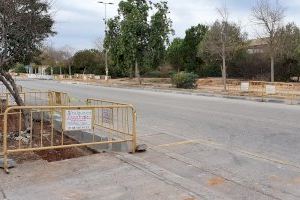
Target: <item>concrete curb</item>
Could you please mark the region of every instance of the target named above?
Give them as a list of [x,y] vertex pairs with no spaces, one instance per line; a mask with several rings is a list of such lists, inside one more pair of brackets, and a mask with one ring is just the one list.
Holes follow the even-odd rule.
[[272,103],[284,104],[295,105],[300,105],[300,101],[296,100],[292,103],[291,104],[291,100],[276,98],[257,97],[243,96],[236,96],[224,94],[220,94],[205,92],[192,91],[176,89],[164,89],[158,88],[138,87],[132,86],[112,85],[106,85],[94,83],[86,83],[77,81],[71,82],[62,81],[58,81],[59,83],[68,84],[89,85],[103,87],[111,88],[128,89],[134,89],[144,91],[148,91],[165,93],[178,94],[186,95],[199,96],[210,97],[223,98],[239,100],[243,100],[259,102]]

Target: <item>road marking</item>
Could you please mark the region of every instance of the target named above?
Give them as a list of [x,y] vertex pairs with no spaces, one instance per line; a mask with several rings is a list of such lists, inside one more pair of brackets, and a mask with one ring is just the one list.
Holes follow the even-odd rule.
[[158,147],[165,147],[176,146],[180,145],[193,143],[197,143],[198,140],[185,140],[187,141],[183,141],[172,143],[166,144],[158,145]]
[[234,147],[230,147],[230,149],[227,148],[229,147],[225,145],[220,143],[215,142],[211,140],[200,139],[197,139],[193,140],[187,140],[171,143],[159,145],[155,146],[158,147],[169,147],[182,145],[189,144],[202,144],[215,148],[227,151],[228,152],[242,155],[243,156],[254,159],[267,161],[275,163],[292,167],[298,169],[296,170],[300,170],[300,166],[296,163],[291,162],[286,160],[281,159],[273,158],[270,156],[265,155],[251,152],[240,148]]

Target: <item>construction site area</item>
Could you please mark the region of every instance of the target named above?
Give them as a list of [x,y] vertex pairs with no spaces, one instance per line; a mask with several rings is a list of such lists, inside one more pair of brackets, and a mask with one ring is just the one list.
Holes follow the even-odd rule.
[[[276,104],[264,101],[248,101],[218,96],[196,95],[143,88],[122,88],[104,85],[87,84],[57,80],[38,80],[24,79],[18,81],[18,88],[26,106],[18,106],[2,85],[1,98],[1,164],[4,170],[0,173],[1,180],[0,189],[0,199],[12,200],[17,199],[54,199],[176,199],[183,200],[206,199],[296,199],[300,198],[299,187],[300,160],[297,153],[300,138],[298,133],[299,125],[297,120],[300,110],[297,104],[297,96],[280,86],[275,88],[276,94],[266,94],[273,91],[272,87],[264,85],[263,99],[277,99],[279,92],[285,94],[286,101]],[[262,90],[262,84],[258,84],[241,82],[236,90],[254,90]],[[260,93],[254,94],[244,91],[242,95],[261,98]]]

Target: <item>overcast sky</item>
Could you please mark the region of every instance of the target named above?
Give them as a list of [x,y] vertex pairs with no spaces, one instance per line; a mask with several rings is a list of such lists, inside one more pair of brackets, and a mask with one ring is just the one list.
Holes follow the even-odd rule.
[[[53,3],[53,15],[56,22],[55,27],[57,35],[50,39],[49,43],[58,48],[68,45],[77,50],[89,48],[94,48],[94,43],[97,38],[104,38],[104,24],[103,20],[104,16],[104,6],[97,3],[97,0],[55,0]],[[173,22],[173,28],[175,31],[175,37],[184,37],[186,29],[199,23],[207,24],[208,25],[215,21],[218,17],[216,9],[224,4],[225,0],[169,0],[168,2],[170,9],[170,16]],[[243,30],[248,32],[250,38],[256,37],[256,28],[251,19],[251,9],[257,0],[226,0],[226,4],[230,12],[230,20],[240,24],[243,28]],[[286,16],[285,21],[288,22],[293,21],[300,25],[300,0],[279,0],[280,4],[284,6],[286,10]],[[120,0],[109,0],[115,4],[107,7],[107,17],[114,17],[117,13],[117,5]],[[157,2],[157,0],[153,0],[153,2]]]

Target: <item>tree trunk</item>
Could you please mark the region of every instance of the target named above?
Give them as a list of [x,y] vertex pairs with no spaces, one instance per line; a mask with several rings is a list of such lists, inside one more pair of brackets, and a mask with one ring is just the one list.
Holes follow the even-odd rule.
[[[14,98],[17,105],[20,106],[25,106],[25,104],[19,93],[17,86],[14,80],[11,75],[7,72],[5,72],[2,68],[0,71],[0,80],[5,86],[9,92],[13,97]],[[24,123],[27,130],[29,130],[30,124],[30,117],[28,111],[27,111],[23,109],[22,112],[24,119]]]
[[60,65],[60,75],[62,75],[62,69]]
[[140,85],[142,84],[141,80],[140,75],[138,64],[137,59],[135,62],[135,77],[137,78]]
[[69,63],[69,74],[71,80],[72,74],[71,69],[71,65]]
[[225,44],[223,41],[222,50],[222,62],[223,60],[222,67],[222,77],[223,81],[224,91],[227,91],[226,82],[227,84],[226,75],[227,77],[226,70],[226,59]]
[[274,82],[275,79],[273,78],[275,77],[274,74],[274,57],[272,54],[270,60],[271,58],[271,82]]
[[133,77],[133,68],[131,64],[129,72],[129,78],[132,79]]

